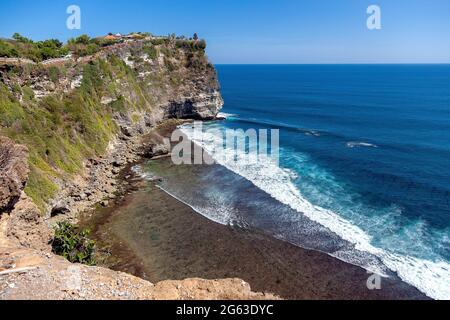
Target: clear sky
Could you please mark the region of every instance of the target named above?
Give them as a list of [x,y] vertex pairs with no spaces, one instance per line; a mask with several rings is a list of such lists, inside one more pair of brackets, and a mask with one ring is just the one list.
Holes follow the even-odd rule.
[[[35,0],[0,0],[0,37],[10,37],[15,31],[37,40],[56,38],[63,40],[85,33],[94,36],[115,32],[147,31],[152,33],[165,35],[172,33],[191,36],[195,32],[207,40],[209,56],[214,63],[450,63],[450,0],[183,0]],[[66,25],[66,8],[73,3],[81,8],[81,30],[67,30]],[[382,30],[370,30],[366,27],[367,7],[373,4],[380,5]]]

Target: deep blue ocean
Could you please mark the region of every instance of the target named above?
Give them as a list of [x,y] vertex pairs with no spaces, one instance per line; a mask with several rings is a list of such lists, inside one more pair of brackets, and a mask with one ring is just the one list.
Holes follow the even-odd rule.
[[[271,224],[273,235],[288,241],[327,252],[339,258],[369,268],[385,269],[395,272],[403,279],[434,298],[450,298],[450,65],[217,65],[224,103],[223,113],[227,115],[227,120],[206,124],[211,129],[280,129],[280,167],[271,166],[241,167],[222,165],[252,183],[272,199],[290,208],[288,212],[260,202],[267,200],[253,192],[246,193],[246,201],[259,208],[260,216],[244,213],[240,199],[238,206],[247,223],[263,228]],[[317,225],[331,234],[334,249],[330,249],[330,242],[317,236],[317,232],[300,230],[312,228],[305,220]],[[246,191],[226,189],[227,181],[222,181],[222,191],[229,199],[240,196]],[[352,245],[352,252],[336,244],[335,236]],[[363,257],[365,253],[375,258],[371,260]],[[303,238],[290,235],[302,233]]]

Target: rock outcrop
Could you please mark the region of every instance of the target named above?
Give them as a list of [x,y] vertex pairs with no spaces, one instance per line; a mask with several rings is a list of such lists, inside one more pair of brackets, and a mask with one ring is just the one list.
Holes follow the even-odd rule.
[[[10,131],[21,133],[26,129],[29,137],[20,133],[20,143],[25,144],[34,156],[30,164],[32,179],[35,183],[29,184],[26,191],[47,216],[72,215],[110,197],[114,197],[117,187],[114,182],[114,178],[123,166],[136,160],[142,151],[136,150],[140,142],[139,137],[149,133],[159,124],[169,119],[214,119],[223,104],[216,72],[208,60],[203,49],[192,46],[192,42],[170,39],[155,41],[140,40],[108,46],[92,56],[38,64],[0,67],[0,103],[4,103],[15,112],[2,116],[0,107],[0,134],[4,126]],[[157,156],[169,152],[168,147],[160,143],[147,146],[144,156]],[[32,108],[40,118],[22,119],[21,114],[25,114]],[[11,203],[2,205],[10,207],[20,194],[15,187]],[[43,192],[38,186],[44,182],[49,192]],[[30,127],[37,132],[30,132]]]
[[214,90],[208,94],[202,93],[195,97],[189,98],[184,98],[179,101],[171,101],[167,110],[167,118],[189,119],[204,120],[211,120],[215,118],[219,112],[223,104],[223,100],[219,91]]
[[22,247],[35,249],[47,252],[51,250],[50,243],[53,233],[47,222],[46,224],[40,211],[30,198],[23,193],[21,198],[9,215],[6,230],[6,235],[11,242],[12,243]]
[[0,213],[6,211],[10,211],[19,199],[27,181],[29,169],[28,164],[27,148],[24,146],[16,144],[10,139],[5,137],[0,137]]
[[[16,59],[0,66],[0,133],[14,133],[21,139],[18,143],[6,137],[0,137],[0,299],[268,299],[274,296],[251,292],[249,284],[237,279],[213,280],[189,279],[182,281],[165,281],[154,284],[127,274],[99,267],[76,265],[51,253],[49,242],[52,232],[51,224],[61,219],[76,219],[78,213],[98,203],[106,203],[120,191],[116,178],[124,166],[143,157],[153,157],[168,154],[171,145],[154,129],[164,123],[173,129],[179,119],[214,119],[223,105],[216,73],[204,54],[204,48],[199,48],[191,41],[176,41],[172,39],[161,39],[155,42],[139,40],[107,47],[94,55],[77,59],[60,59],[46,63],[36,64]],[[76,144],[81,145],[82,151],[76,149]],[[28,159],[28,152],[34,156]]]
[[47,300],[168,300],[229,299],[245,300],[250,299],[276,299],[276,296],[252,292],[248,283],[238,279],[209,280],[197,279],[188,279],[181,281],[164,281],[154,284],[128,274],[99,267],[92,267],[76,264],[72,264],[63,258],[39,251],[27,249],[0,246],[0,300],[5,299],[27,300],[25,299]]

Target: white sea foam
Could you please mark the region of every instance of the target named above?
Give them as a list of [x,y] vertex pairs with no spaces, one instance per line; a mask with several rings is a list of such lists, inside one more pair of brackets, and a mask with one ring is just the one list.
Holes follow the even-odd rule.
[[226,118],[224,119],[228,118],[235,117],[237,116],[235,114],[220,112],[217,115],[217,117],[222,118]]
[[[234,154],[235,150],[220,148],[222,141],[221,137],[215,136],[209,132],[194,136],[192,129],[187,126],[181,129],[188,138],[211,154],[216,161],[230,170],[240,175],[277,200],[285,204],[314,221],[324,226],[343,239],[353,244],[356,250],[367,252],[380,258],[387,267],[398,274],[404,281],[416,287],[430,297],[437,299],[450,299],[450,264],[444,261],[432,261],[421,259],[406,255],[402,255],[376,247],[371,244],[372,238],[359,227],[346,220],[334,212],[314,205],[305,199],[292,180],[292,173],[281,168],[269,159],[265,161],[254,162],[250,165],[241,165],[239,161],[227,160],[232,158],[217,153],[227,153]],[[375,266],[362,266],[371,271],[382,272]],[[336,258],[345,259],[337,253]],[[356,261],[347,261],[354,264]]]
[[347,142],[347,144],[346,144],[348,148],[363,147],[378,148],[378,146],[374,144],[365,142],[360,142],[350,141],[352,142]]
[[306,132],[305,130],[305,135],[317,137],[320,137],[321,135],[318,131],[314,130],[307,130]]

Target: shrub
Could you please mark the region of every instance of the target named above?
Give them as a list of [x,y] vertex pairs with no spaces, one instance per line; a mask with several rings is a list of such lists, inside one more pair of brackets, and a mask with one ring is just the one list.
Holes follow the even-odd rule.
[[111,44],[109,43],[104,43],[99,39],[92,39],[86,35],[82,35],[76,38],[69,39],[66,47],[66,51],[67,50],[73,51],[76,56],[80,57],[94,54],[100,50],[101,46],[106,46]]
[[96,53],[100,50],[100,46],[98,44],[94,43],[90,43],[88,44],[69,44],[68,47],[69,50],[73,51],[74,55],[81,57],[91,55]]
[[143,48],[143,52],[147,54],[148,56],[148,58],[153,60],[157,58],[157,51],[155,47],[150,45],[148,45]]
[[35,96],[34,93],[34,91],[28,86],[24,86],[22,89],[24,97],[27,100],[33,100]]
[[33,41],[32,40],[27,38],[23,36],[18,33],[14,33],[12,37],[15,40],[19,42],[26,43],[33,43]]
[[16,33],[12,36],[14,40],[0,40],[0,56],[5,57],[21,57],[30,59],[36,62],[52,58],[57,58],[66,55],[69,51],[67,47],[63,47],[63,45],[58,39],[52,39],[43,41],[35,42]]
[[41,59],[45,60],[53,58],[58,58],[65,55],[69,52],[68,48],[62,47],[62,43],[59,40],[55,39],[52,39],[48,40],[42,41],[35,43],[35,47],[36,47],[40,54]]
[[5,41],[1,40],[0,41],[0,57],[17,57],[19,54],[16,48],[11,44]]
[[80,263],[90,265],[95,265],[95,260],[93,256],[96,243],[88,238],[89,230],[83,230],[79,231],[70,223],[66,221],[57,223],[55,227],[55,234],[52,243],[52,251],[56,254],[61,255],[71,262],[76,263]]
[[153,39],[152,38],[151,43],[156,46],[159,45],[165,44],[167,41],[168,40],[163,38],[159,38],[157,39]]
[[202,39],[203,40],[188,40],[178,39],[176,42],[176,46],[183,49],[195,51],[204,51],[206,48],[206,41]]
[[48,70],[48,74],[51,81],[54,82],[54,83],[58,81],[61,75],[61,72],[59,68],[54,66],[51,66]]
[[68,40],[68,44],[82,44],[86,45],[90,43],[91,40],[89,36],[85,34],[83,34],[76,38],[72,38]]
[[203,38],[202,40],[197,41],[195,45],[195,48],[201,50],[205,50],[206,48],[206,42]]
[[122,42],[119,40],[108,39],[102,38],[96,38],[92,40],[91,41],[91,42],[101,47],[105,47],[116,44]]
[[178,68],[177,67],[170,59],[164,58],[164,61],[167,68],[170,72],[174,71]]
[[121,94],[117,99],[110,104],[112,110],[121,113],[125,113],[126,109],[125,104],[125,99]]

